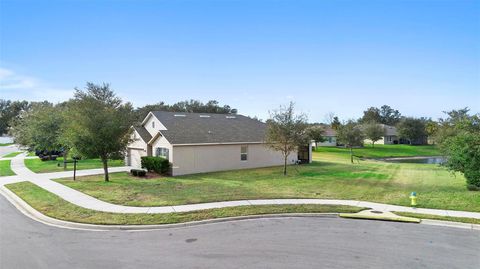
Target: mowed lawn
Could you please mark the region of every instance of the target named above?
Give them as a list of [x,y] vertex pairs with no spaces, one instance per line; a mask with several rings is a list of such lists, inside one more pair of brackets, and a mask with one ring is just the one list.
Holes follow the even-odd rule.
[[[59,157],[54,161],[43,161],[39,158],[31,159],[25,159],[24,161],[26,166],[31,170],[36,173],[58,172],[65,171],[63,168],[63,158]],[[78,161],[77,166],[77,170],[89,169],[102,168],[103,165],[100,159],[87,159]],[[108,160],[109,167],[114,167],[123,166],[124,164],[123,160]],[[74,167],[74,163],[67,163],[67,171],[72,171]]]
[[[367,144],[362,148],[357,148],[353,149],[354,155],[358,157],[367,158],[377,158],[400,157],[427,156],[440,156],[441,154],[439,150],[436,146],[430,145],[413,146],[409,145],[375,145],[373,148],[371,144]],[[315,150],[318,152],[329,153],[336,153],[349,156],[350,152],[344,148],[338,147],[319,147]]]
[[14,157],[22,153],[23,152],[13,152],[11,153],[10,153],[6,155],[2,156],[2,158],[9,158]]
[[0,176],[8,176],[15,175],[15,173],[11,170],[10,165],[11,165],[11,161],[9,160],[0,160]]
[[460,174],[454,175],[438,165],[424,164],[386,163],[375,161],[362,161],[351,165],[347,154],[340,152],[323,151],[314,153],[314,163],[306,165],[288,167],[288,176],[282,176],[282,167],[277,167],[210,173],[185,176],[150,179],[141,179],[133,177],[126,173],[112,174],[110,182],[106,183],[101,175],[81,178],[75,182],[70,179],[61,179],[57,181],[105,201],[117,204],[136,206],[158,206],[247,199],[289,198],[312,198],[351,199],[409,206],[409,194],[414,191],[418,193],[418,207],[474,211],[480,212],[480,193],[466,190],[464,177]]

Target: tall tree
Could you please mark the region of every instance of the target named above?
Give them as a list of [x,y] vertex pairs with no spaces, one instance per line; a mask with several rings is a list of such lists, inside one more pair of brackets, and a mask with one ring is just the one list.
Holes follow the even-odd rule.
[[372,141],[372,147],[374,147],[375,142],[383,138],[384,136],[385,131],[382,125],[379,124],[375,122],[369,122],[363,126],[364,128],[364,133],[366,138]]
[[306,129],[306,133],[309,139],[315,141],[315,148],[319,147],[317,146],[318,142],[324,142],[325,140],[324,134],[325,132],[323,127],[318,125],[314,125],[316,126],[311,126]]
[[401,119],[401,115],[399,111],[394,109],[387,105],[383,105],[383,106],[379,108],[375,107],[371,107],[364,111],[364,115],[362,117],[359,121],[362,123],[375,122],[393,126],[397,124],[400,120]]
[[438,122],[434,121],[430,119],[426,122],[425,127],[426,134],[428,135],[429,139],[431,139],[433,145],[434,144],[435,144],[436,137],[438,132],[439,126]]
[[360,125],[359,125],[353,121],[349,120],[346,124],[341,125],[337,130],[337,141],[338,141],[343,144],[350,149],[350,155],[351,163],[354,163],[353,156],[353,147],[358,146],[362,146],[365,137],[361,129]]
[[380,109],[380,123],[382,123],[388,125],[394,126],[401,121],[401,113],[397,110],[394,109],[387,105],[383,105]]
[[109,84],[98,85],[88,82],[85,91],[77,89],[68,107],[67,114],[66,137],[73,149],[84,157],[91,158],[100,158],[103,164],[105,181],[109,181],[108,166],[108,159],[121,158],[126,150],[127,145],[130,141],[129,136],[129,130],[132,122],[133,110],[131,103],[123,103],[121,99],[111,90]]
[[408,140],[410,145],[414,144],[411,142],[416,141],[423,140],[426,135],[425,126],[425,120],[409,117],[402,119],[398,125],[397,123],[397,128],[398,136],[401,138],[407,139]]
[[340,120],[339,120],[338,116],[334,116],[333,119],[333,120],[330,125],[332,126],[330,127],[334,130],[337,130],[341,124]]
[[442,136],[438,141],[442,152],[446,159],[445,165],[449,170],[463,173],[466,179],[468,190],[480,190],[480,114],[468,115],[468,109],[462,110],[454,110],[447,113],[448,117],[441,120],[439,132]]
[[13,120],[17,118],[21,113],[29,109],[30,105],[27,101],[12,101],[8,100],[0,99],[0,136],[8,133],[9,129],[11,126]]
[[190,99],[192,100],[187,100],[178,102],[171,105],[161,102],[151,105],[147,105],[143,107],[140,107],[135,110],[135,116],[137,121],[142,121],[150,111],[159,111],[157,110],[176,112],[182,112],[205,113],[230,114],[236,114],[238,109],[232,108],[228,105],[221,106],[217,100],[211,100],[206,103],[196,100]]
[[299,145],[308,145],[308,138],[306,135],[306,128],[308,127],[306,114],[295,114],[293,101],[287,106],[282,106],[277,110],[270,113],[270,118],[267,122],[267,127],[265,140],[268,146],[274,150],[281,152],[284,159],[284,165],[283,174],[287,175],[287,160],[289,155],[298,149]]
[[16,143],[38,150],[54,151],[62,149],[61,132],[61,127],[64,121],[63,113],[63,109],[61,105],[55,105],[45,102],[43,103],[34,103],[28,111],[24,111],[12,124],[11,134],[12,134]]

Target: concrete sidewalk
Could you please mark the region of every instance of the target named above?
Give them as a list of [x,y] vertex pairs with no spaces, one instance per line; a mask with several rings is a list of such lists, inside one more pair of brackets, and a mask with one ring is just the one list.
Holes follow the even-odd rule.
[[[381,211],[393,211],[415,213],[443,216],[473,218],[480,219],[480,213],[474,212],[433,209],[417,208],[353,200],[310,199],[275,199],[245,200],[218,202],[172,206],[148,207],[137,207],[117,205],[105,202],[83,193],[51,180],[57,178],[63,178],[72,176],[73,172],[64,172],[37,174],[28,169],[24,164],[25,153],[12,158],[11,168],[18,175],[9,177],[0,178],[0,185],[4,188],[4,184],[22,181],[29,181],[46,190],[57,195],[63,199],[78,206],[98,211],[117,213],[164,213],[185,212],[209,209],[239,206],[262,205],[314,204],[323,205],[341,205],[365,207]],[[78,176],[102,174],[104,169],[92,169],[90,170],[80,170],[76,172]],[[129,171],[130,166],[109,168],[109,172],[116,172]]]

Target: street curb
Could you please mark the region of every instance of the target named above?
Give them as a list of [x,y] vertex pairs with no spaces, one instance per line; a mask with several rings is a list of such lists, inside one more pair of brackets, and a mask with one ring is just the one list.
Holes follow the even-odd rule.
[[[35,209],[3,185],[0,185],[0,193],[13,205],[22,213],[33,220],[47,225],[59,228],[67,229],[91,231],[147,231],[167,229],[182,228],[219,223],[250,220],[261,219],[284,218],[312,217],[331,218],[335,218],[339,217],[339,213],[293,213],[273,214],[251,215],[213,219],[180,223],[149,225],[103,225],[80,223],[65,221],[53,218],[45,215]],[[427,225],[441,226],[455,228],[470,229],[480,231],[480,225],[455,222],[443,221],[426,219],[422,219],[420,224]]]

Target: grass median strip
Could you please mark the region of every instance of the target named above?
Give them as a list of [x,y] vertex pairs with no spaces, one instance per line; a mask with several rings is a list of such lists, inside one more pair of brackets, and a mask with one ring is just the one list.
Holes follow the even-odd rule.
[[0,176],[8,176],[15,175],[15,173],[11,170],[10,165],[11,167],[11,161],[9,160],[0,160]]
[[7,185],[5,186],[38,211],[50,217],[62,220],[82,223],[118,225],[163,224],[180,223],[185,222],[228,217],[269,214],[294,213],[353,213],[365,209],[360,207],[327,205],[272,205],[250,206],[243,206],[215,209],[178,213],[156,214],[131,214],[109,213],[91,210],[80,207],[68,202],[53,194],[29,182],[22,182]]
[[[36,173],[40,173],[57,172],[65,171],[63,168],[63,157],[58,157],[57,160],[51,161],[43,161],[39,158],[31,159],[26,159],[24,160],[26,167]],[[103,167],[100,159],[87,159],[85,160],[79,160],[77,164],[77,170],[90,169],[101,168]],[[109,167],[114,167],[123,166],[124,164],[123,160],[109,160]],[[73,171],[73,163],[67,163],[67,171]]]
[[457,217],[440,216],[427,214],[410,213],[406,212],[392,212],[398,215],[406,217],[410,217],[422,219],[429,219],[447,221],[458,222],[476,224],[480,224],[480,219],[469,218]]
[[14,157],[22,153],[21,151],[17,152],[13,152],[6,155],[2,156],[2,158],[9,158]]

